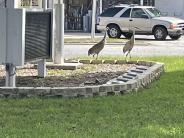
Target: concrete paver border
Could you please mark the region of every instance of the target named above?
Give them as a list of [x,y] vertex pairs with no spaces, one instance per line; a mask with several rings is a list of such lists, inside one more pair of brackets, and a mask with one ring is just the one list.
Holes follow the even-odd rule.
[[[84,98],[100,96],[116,95],[120,95],[135,91],[137,91],[145,87],[155,80],[155,79],[159,78],[162,73],[164,72],[164,64],[162,63],[157,62],[139,61],[133,61],[127,62],[124,60],[79,60],[80,63],[87,64],[135,64],[139,66],[126,72],[126,74],[122,75],[120,80],[120,78],[116,80],[110,80],[107,84],[94,86],[74,87],[16,87],[12,88],[6,87],[0,87],[0,97],[5,98],[9,97],[13,98],[34,97],[55,98]],[[122,80],[127,80],[125,81]]]

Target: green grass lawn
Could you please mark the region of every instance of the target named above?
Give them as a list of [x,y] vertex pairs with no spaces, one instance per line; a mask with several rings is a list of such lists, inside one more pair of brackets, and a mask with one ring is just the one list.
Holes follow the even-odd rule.
[[184,137],[184,57],[157,57],[153,58],[145,58],[146,60],[150,60],[162,62],[166,63],[166,71],[159,80],[153,83],[147,88],[141,92],[118,96],[101,97],[86,99],[73,99],[69,100],[59,99],[0,99],[0,138],[28,138],[26,137],[35,138],[102,138],[158,138],[163,137],[168,138],[173,137],[180,138]]

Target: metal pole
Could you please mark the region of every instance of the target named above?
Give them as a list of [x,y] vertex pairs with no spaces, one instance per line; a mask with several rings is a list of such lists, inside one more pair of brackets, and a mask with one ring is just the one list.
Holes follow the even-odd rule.
[[[11,63],[6,63],[5,65],[6,73],[6,77],[5,86],[8,87],[15,87],[16,85],[16,66],[15,66]],[[7,0],[6,3],[6,8],[11,8],[11,9],[15,8],[15,6],[16,0]]]
[[95,35],[95,31],[96,17],[96,0],[93,0],[92,14],[92,20],[91,33],[91,38],[94,39]]
[[143,7],[144,0],[140,0],[140,5],[142,5]]
[[38,61],[38,64],[37,68],[38,72],[38,76],[43,78],[46,77],[47,73],[46,66],[46,59],[40,59],[42,60]]
[[64,3],[63,0],[58,0],[58,4],[63,4]]
[[102,9],[102,0],[100,0],[100,14],[101,14],[103,10]]
[[[56,4],[55,7],[55,41],[54,56],[54,63],[57,64],[63,64],[64,62],[64,3],[60,3],[62,4]],[[62,1],[57,1],[60,2]]]
[[6,9],[7,5],[7,0],[5,0],[4,2],[4,6]]
[[12,64],[7,63],[5,67],[6,67],[6,82],[5,83],[6,87],[15,87],[16,85],[16,67]]
[[45,10],[47,10],[47,6],[48,2],[47,0],[43,0],[42,3],[44,11]]
[[[46,68],[46,59],[42,59],[38,61],[37,69],[38,71],[38,76],[43,78],[46,77],[47,73]],[[42,8],[45,10],[47,10],[47,0],[43,0],[42,3]]]
[[16,1],[18,0],[7,0],[6,3],[7,8],[15,8],[16,6]]

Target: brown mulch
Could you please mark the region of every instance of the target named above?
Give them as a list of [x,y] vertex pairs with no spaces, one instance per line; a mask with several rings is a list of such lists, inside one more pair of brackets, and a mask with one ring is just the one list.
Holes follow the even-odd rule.
[[[23,68],[18,68],[16,72],[17,73],[16,84],[17,87],[73,87],[93,85],[99,85],[104,84],[108,81],[121,75],[127,71],[127,70],[136,65],[128,64],[121,65],[115,64],[101,64],[97,65],[84,65],[79,69],[73,71],[65,70],[60,70],[56,69],[48,70],[48,76],[45,78],[41,78],[37,77],[37,70],[32,66],[34,65],[27,65]],[[0,66],[0,86],[4,86],[5,84],[5,70],[3,66]]]

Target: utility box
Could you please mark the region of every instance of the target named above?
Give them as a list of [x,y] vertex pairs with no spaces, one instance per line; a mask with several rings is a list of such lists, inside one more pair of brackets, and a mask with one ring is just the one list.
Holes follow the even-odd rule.
[[18,10],[20,9],[14,9],[0,8],[0,50],[0,64],[11,63],[12,63],[15,65],[21,66],[24,65],[24,60],[25,42],[25,11],[24,9]]
[[52,22],[51,20],[52,12],[46,11],[27,11],[27,13],[25,9],[14,9],[0,8],[0,19],[1,17],[0,24],[0,64],[10,63],[15,65],[16,66],[23,66],[26,62],[33,61],[37,59],[51,59],[52,57]]
[[51,48],[52,42],[52,29],[51,16],[51,12],[26,12],[26,17],[25,36],[25,60],[26,62],[31,61],[37,59],[46,59],[51,58],[52,54],[52,46]]

